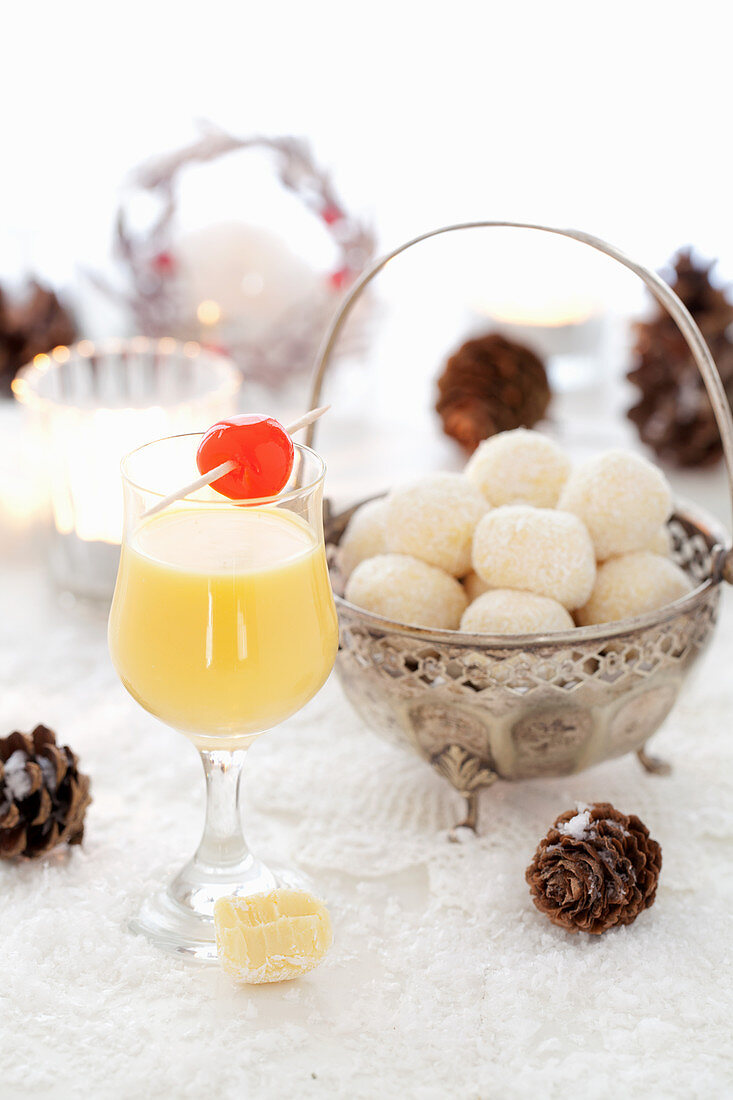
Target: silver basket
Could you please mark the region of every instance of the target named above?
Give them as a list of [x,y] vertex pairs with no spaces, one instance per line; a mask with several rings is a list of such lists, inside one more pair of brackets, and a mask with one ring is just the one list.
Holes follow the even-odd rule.
[[[679,505],[669,524],[673,557],[695,583],[694,591],[664,608],[628,620],[545,635],[493,636],[412,627],[385,619],[346,602],[337,568],[332,568],[341,639],[335,668],[346,694],[360,716],[379,734],[418,753],[467,799],[465,826],[477,827],[477,791],[497,781],[570,774],[610,758],[634,751],[649,772],[666,772],[667,766],[647,753],[644,746],[669,713],[688,674],[711,639],[718,611],[721,580],[733,581],[733,556],[728,538],[716,522],[693,507]],[[378,260],[354,285],[332,321],[317,360],[310,407],[321,404],[321,391],[334,346],[344,322],[365,286],[398,254],[430,237],[465,229],[503,227],[537,230],[575,239],[606,254],[636,273],[677,323],[690,348],[712,402],[730,476],[733,466],[733,420],[717,369],[700,332],[685,306],[661,278],[603,241],[582,232],[521,223],[477,222],[447,226],[421,235]],[[355,508],[337,515],[326,514],[326,541],[335,548]],[[311,425],[307,442],[312,444],[316,427]]]

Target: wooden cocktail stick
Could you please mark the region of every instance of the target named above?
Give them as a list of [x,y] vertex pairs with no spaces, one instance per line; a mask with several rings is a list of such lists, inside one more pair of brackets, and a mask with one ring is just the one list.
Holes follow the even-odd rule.
[[[184,486],[167,496],[145,511],[142,518],[147,518],[163,510],[171,504],[206,486],[236,468],[236,462],[228,460],[209,471],[192,482]],[[284,428],[286,434],[291,435],[315,422],[330,409],[330,404],[312,410],[300,417]]]

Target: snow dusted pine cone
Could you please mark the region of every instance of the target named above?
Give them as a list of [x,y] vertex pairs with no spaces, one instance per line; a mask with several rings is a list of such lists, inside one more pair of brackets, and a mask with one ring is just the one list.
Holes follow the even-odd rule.
[[20,856],[36,858],[45,854],[57,845],[65,842],[71,845],[80,844],[83,838],[85,812],[91,800],[89,778],[78,770],[78,759],[68,746],[57,746],[54,732],[40,724],[28,735],[16,731],[0,741],[0,859],[10,859]]
[[559,816],[545,838],[541,841],[525,876],[535,905],[554,923],[572,932],[581,931],[599,935],[613,926],[631,924],[643,909],[650,907],[654,902],[662,859],[661,848],[637,816],[620,814],[610,803],[599,803],[566,812]]
[[[722,454],[722,445],[711,403],[690,350],[676,323],[659,305],[650,319],[636,324],[635,362],[627,378],[640,390],[637,402],[627,414],[637,426],[641,439],[654,450],[659,458],[683,467],[705,466],[718,461]],[[729,404],[733,405],[733,303],[730,299],[730,288],[719,287],[711,277],[712,264],[701,260],[689,249],[683,249],[673,260],[674,272],[669,281],[698,324],[715,360]]]

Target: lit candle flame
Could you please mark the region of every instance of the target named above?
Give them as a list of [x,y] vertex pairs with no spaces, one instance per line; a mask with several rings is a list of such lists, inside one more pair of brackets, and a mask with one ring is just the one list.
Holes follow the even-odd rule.
[[197,317],[200,323],[204,325],[211,326],[217,324],[221,317],[221,310],[219,304],[212,299],[206,299],[199,303],[197,310]]

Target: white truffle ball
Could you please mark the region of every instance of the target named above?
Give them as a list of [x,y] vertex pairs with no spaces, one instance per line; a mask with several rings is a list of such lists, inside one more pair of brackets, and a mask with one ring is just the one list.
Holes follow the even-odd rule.
[[394,489],[387,498],[386,527],[386,547],[388,552],[414,556],[457,577],[463,576],[470,570],[472,537],[477,523],[489,506],[477,489],[460,474],[441,473],[427,476],[412,484]]
[[345,597],[349,602],[389,619],[418,626],[445,629],[457,629],[467,604],[467,597],[460,582],[440,569],[410,556],[385,553],[357,564],[346,585]]
[[467,595],[469,602],[472,602],[489,590],[489,586],[480,578],[476,572],[472,570],[463,580],[463,585]]
[[462,616],[460,628],[464,632],[496,634],[523,634],[555,632],[573,628],[575,624],[568,611],[555,600],[528,592],[500,589],[493,589],[478,597],[467,609]]
[[492,506],[522,503],[549,508],[555,507],[570,471],[570,461],[555,442],[538,432],[520,428],[493,436],[480,444],[465,468],[465,476],[479,489]]
[[670,531],[666,524],[658,528],[652,538],[642,549],[666,557],[671,557],[672,551],[672,543]]
[[560,497],[558,507],[579,517],[587,527],[594,544],[597,558],[601,560],[647,547],[670,514],[672,505],[670,488],[662,472],[644,458],[629,452],[613,450],[594,457],[579,465],[570,475]]
[[476,530],[473,548],[473,568],[491,588],[509,588],[531,592],[557,600],[569,611],[581,606],[588,600],[594,584],[596,568],[593,546],[583,523],[571,513],[516,505],[495,509],[482,518]]
[[577,622],[582,626],[626,619],[665,606],[691,591],[693,586],[686,574],[675,564],[666,557],[646,551],[639,551],[610,559],[599,567],[596,582],[589,600],[577,613]]
[[377,499],[365,503],[355,510],[340,541],[338,559],[340,568],[347,577],[360,562],[386,551],[385,533],[386,503],[384,499]]

